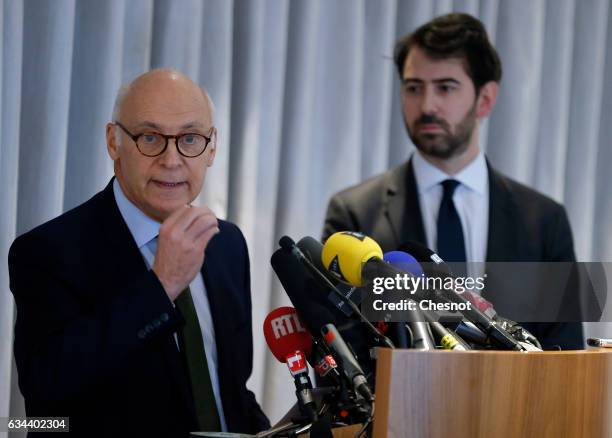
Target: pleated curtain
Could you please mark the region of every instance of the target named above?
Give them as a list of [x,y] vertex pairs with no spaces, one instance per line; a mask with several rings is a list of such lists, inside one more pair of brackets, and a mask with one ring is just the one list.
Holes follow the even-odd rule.
[[[208,89],[216,105],[215,123],[219,132],[218,153],[199,200],[210,205],[218,216],[236,222],[246,235],[251,255],[255,368],[249,385],[273,422],[295,401],[293,383],[286,369],[267,350],[260,327],[269,310],[289,303],[270,268],[269,260],[281,235],[319,237],[329,195],[405,161],[413,149],[400,114],[398,81],[391,55],[395,39],[435,16],[455,10],[478,16],[485,24],[502,58],[504,73],[496,109],[481,127],[481,146],[497,169],[567,205],[578,257],[583,261],[612,261],[612,198],[608,174],[612,163],[612,57],[612,13],[609,0],[163,0],[0,0],[1,51],[0,56],[0,253],[4,262],[0,264],[0,416],[24,415],[12,357],[14,303],[8,287],[7,254],[13,238],[79,204],[103,188],[113,174],[104,134],[118,87],[153,67],[177,68]],[[589,326],[590,333],[612,333],[612,327]]]

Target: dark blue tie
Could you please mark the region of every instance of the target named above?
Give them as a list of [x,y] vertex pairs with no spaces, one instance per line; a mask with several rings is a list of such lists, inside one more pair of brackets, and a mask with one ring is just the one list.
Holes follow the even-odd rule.
[[442,259],[448,262],[466,262],[465,242],[461,222],[453,201],[453,194],[459,184],[458,180],[448,179],[442,182],[443,190],[443,196],[440,205],[437,226],[437,241],[438,253]]

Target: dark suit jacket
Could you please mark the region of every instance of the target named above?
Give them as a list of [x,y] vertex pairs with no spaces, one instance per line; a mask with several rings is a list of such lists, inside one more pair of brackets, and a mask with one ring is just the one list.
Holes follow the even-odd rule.
[[[490,198],[489,207],[489,225],[487,251],[487,262],[535,262],[539,261],[560,262],[575,262],[571,229],[565,210],[561,205],[527,187],[504,176],[488,165]],[[402,165],[339,193],[331,198],[327,211],[323,234],[324,239],[335,232],[344,230],[359,231],[370,236],[377,241],[385,252],[396,249],[401,244],[412,240],[427,245],[418,198],[418,191],[411,160]],[[530,324],[525,326],[547,346],[560,345],[566,348],[582,348],[584,342],[581,323],[562,324]],[[499,278],[489,275],[485,297],[495,304],[497,311],[505,317],[504,310],[515,301],[518,288]],[[573,306],[574,297],[569,294],[561,299],[565,306]]]
[[[104,190],[80,206],[15,239],[9,254],[10,286],[17,305],[14,348],[20,388],[25,399],[27,416],[70,416],[70,431],[83,436],[153,436],[180,437],[197,428],[190,386],[173,334],[185,323],[170,301],[155,274],[148,269],[115,202],[111,183]],[[229,431],[254,432],[268,428],[270,424],[245,384],[252,370],[252,336],[249,262],[246,244],[240,230],[229,222],[219,221],[220,233],[212,239],[207,249],[202,271],[213,316],[218,354],[218,368],[222,402]]]

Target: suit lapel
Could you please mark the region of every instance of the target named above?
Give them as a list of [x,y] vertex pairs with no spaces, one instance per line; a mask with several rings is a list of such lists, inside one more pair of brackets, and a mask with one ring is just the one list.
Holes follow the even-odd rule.
[[234,418],[228,398],[232,393],[230,389],[233,364],[232,365],[231,348],[234,331],[232,315],[227,312],[233,308],[231,294],[224,285],[223,271],[220,265],[220,259],[217,255],[220,241],[214,241],[220,237],[215,237],[211,242],[206,250],[206,257],[201,271],[205,285],[215,332],[215,339],[217,354],[217,374],[219,386],[226,421],[229,428]]
[[142,272],[148,268],[118,208],[114,197],[112,185],[114,177],[101,194],[102,198],[102,207],[99,212],[104,236],[105,247],[111,256],[108,261],[114,261],[113,277],[113,281],[127,279],[135,272]]
[[231,332],[230,322],[233,319],[227,315],[227,309],[231,308],[230,302],[225,302],[226,298],[231,299],[227,295],[223,293],[223,286],[219,283],[221,279],[219,274],[218,262],[220,261],[214,256],[214,252],[207,248],[205,261],[201,271],[204,281],[211,312],[215,334],[215,340],[217,345],[218,365],[221,369],[223,350],[225,349],[219,347],[224,343],[226,334]]
[[489,176],[489,223],[486,261],[493,262],[515,260],[519,259],[518,237],[519,231],[517,228],[519,222],[516,216],[518,207],[514,199],[511,188],[503,176],[494,170],[487,161],[488,172]]
[[[108,250],[107,260],[114,260],[112,277],[114,282],[119,282],[127,279],[136,272],[140,272],[149,269],[134,240],[132,235],[119,210],[113,194],[113,178],[101,194],[102,198],[102,207],[98,215],[102,218],[102,224],[105,246]],[[177,389],[186,405],[186,409],[191,410],[195,419],[195,414],[187,376],[180,353],[175,342],[174,336],[167,336],[163,339],[160,339],[159,344],[171,375],[175,381]]]
[[384,196],[384,205],[385,215],[390,225],[393,241],[390,249],[395,249],[400,245],[409,241],[415,241],[420,243],[427,244],[426,240],[422,220],[418,195],[418,190],[412,165],[412,158],[407,162],[390,173],[388,179]]
[[521,235],[519,227],[520,220],[517,216],[518,206],[515,200],[510,186],[504,177],[493,169],[487,161],[489,180],[489,223],[486,260],[487,286],[482,292],[482,296],[496,305],[498,311],[512,307],[516,291],[508,290],[507,285],[503,280],[507,276],[502,265],[494,262],[503,262],[520,260],[518,247]]

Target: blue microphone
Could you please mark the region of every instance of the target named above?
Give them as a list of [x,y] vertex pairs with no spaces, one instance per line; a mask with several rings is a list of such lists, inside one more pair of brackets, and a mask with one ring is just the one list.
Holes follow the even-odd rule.
[[[424,321],[420,311],[416,310],[410,312],[412,316],[412,321],[407,322],[412,335],[412,346],[419,349],[434,350],[435,344],[428,323]],[[384,261],[390,264],[394,267],[410,274],[415,277],[420,277],[424,275],[422,267],[418,261],[408,253],[401,251],[391,251],[384,254]],[[394,325],[394,328],[399,348],[406,348],[410,345],[407,340],[406,325],[403,321]]]

